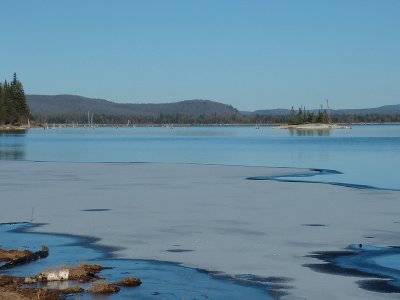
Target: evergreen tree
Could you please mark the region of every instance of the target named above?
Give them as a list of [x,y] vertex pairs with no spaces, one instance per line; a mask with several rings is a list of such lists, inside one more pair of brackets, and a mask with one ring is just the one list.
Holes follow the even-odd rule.
[[28,107],[26,103],[26,99],[24,91],[22,84],[17,78],[16,73],[14,73],[14,76],[12,84],[13,88],[12,87],[12,92],[13,92],[11,96],[13,99],[14,105],[18,114],[19,114],[20,118],[20,120],[25,118],[26,119],[28,118],[30,113]]
[[0,109],[2,108],[3,100],[3,86],[1,82],[0,83]]
[[28,118],[32,118],[30,114],[29,108],[26,103],[26,99],[23,87],[21,82],[17,78],[16,72],[15,74],[14,72],[13,79],[9,84],[6,80],[2,86],[0,83],[0,124],[6,124],[27,123]]

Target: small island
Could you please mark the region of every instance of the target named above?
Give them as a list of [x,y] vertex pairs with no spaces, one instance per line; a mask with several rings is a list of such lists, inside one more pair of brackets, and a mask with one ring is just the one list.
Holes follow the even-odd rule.
[[315,115],[314,112],[307,111],[305,107],[299,107],[298,111],[296,114],[293,105],[290,114],[288,117],[288,124],[280,126],[279,128],[286,129],[312,130],[327,130],[335,128],[336,129],[350,129],[351,127],[350,122],[348,126],[338,125],[331,122],[330,112],[329,105],[327,99],[327,108],[325,109],[321,106],[320,110],[318,111],[318,115]]

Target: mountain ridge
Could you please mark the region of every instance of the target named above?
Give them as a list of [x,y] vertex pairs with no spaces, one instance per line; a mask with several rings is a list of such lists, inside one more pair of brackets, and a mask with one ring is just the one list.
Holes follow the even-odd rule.
[[89,111],[92,113],[101,114],[124,115],[153,116],[163,114],[188,114],[192,115],[211,114],[239,114],[238,110],[230,105],[208,100],[199,99],[185,100],[177,102],[163,103],[159,104],[155,103],[138,104],[134,103],[118,103],[103,99],[91,98],[75,95],[27,95],[27,102],[33,114],[54,114],[59,113],[66,114],[83,113]]
[[[392,105],[386,105],[378,107],[372,108],[350,109],[329,109],[329,112],[333,115],[355,115],[378,114],[400,114],[400,104],[396,104]],[[246,114],[255,115],[290,115],[292,110],[288,109],[278,108],[276,109],[271,109],[257,110],[253,112],[246,112]],[[318,115],[319,109],[313,109],[311,110],[306,110]],[[299,110],[294,110],[296,114]]]

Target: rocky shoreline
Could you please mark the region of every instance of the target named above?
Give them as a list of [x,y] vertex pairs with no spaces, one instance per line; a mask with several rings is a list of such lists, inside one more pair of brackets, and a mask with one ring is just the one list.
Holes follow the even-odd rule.
[[[134,277],[126,278],[114,283],[108,283],[106,279],[98,275],[102,270],[111,268],[93,264],[86,264],[82,263],[78,265],[70,267],[63,267],[56,269],[48,270],[41,272],[35,276],[30,277],[26,277],[7,275],[0,275],[0,299],[13,299],[20,300],[31,299],[54,300],[62,299],[67,295],[72,295],[86,292],[96,294],[107,294],[119,292],[121,288],[136,287],[141,285],[141,280]],[[0,261],[4,263],[0,269],[7,269],[42,258],[48,257],[48,250],[47,246],[42,246],[41,250],[34,252],[27,250],[16,250],[18,249],[5,250],[0,248]],[[63,282],[67,281],[76,283],[66,288],[55,289],[57,288],[50,289],[45,285],[49,282],[57,282],[55,281]],[[86,290],[78,285],[82,283],[91,283]],[[44,285],[38,288],[37,284]],[[47,255],[37,255],[45,253]]]

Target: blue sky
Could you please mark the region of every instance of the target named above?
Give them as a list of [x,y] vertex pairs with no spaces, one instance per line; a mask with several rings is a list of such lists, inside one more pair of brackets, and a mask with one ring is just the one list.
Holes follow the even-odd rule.
[[291,0],[225,0],[112,0],[45,0],[37,1],[2,0],[0,56],[0,79],[9,78],[15,71],[23,82],[27,94],[71,94],[108,99],[116,102],[154,103],[193,99],[208,99],[230,104],[241,110],[250,110],[304,105],[308,108],[316,108],[328,98],[333,108],[358,108],[400,103],[400,0],[339,0],[333,1]]

